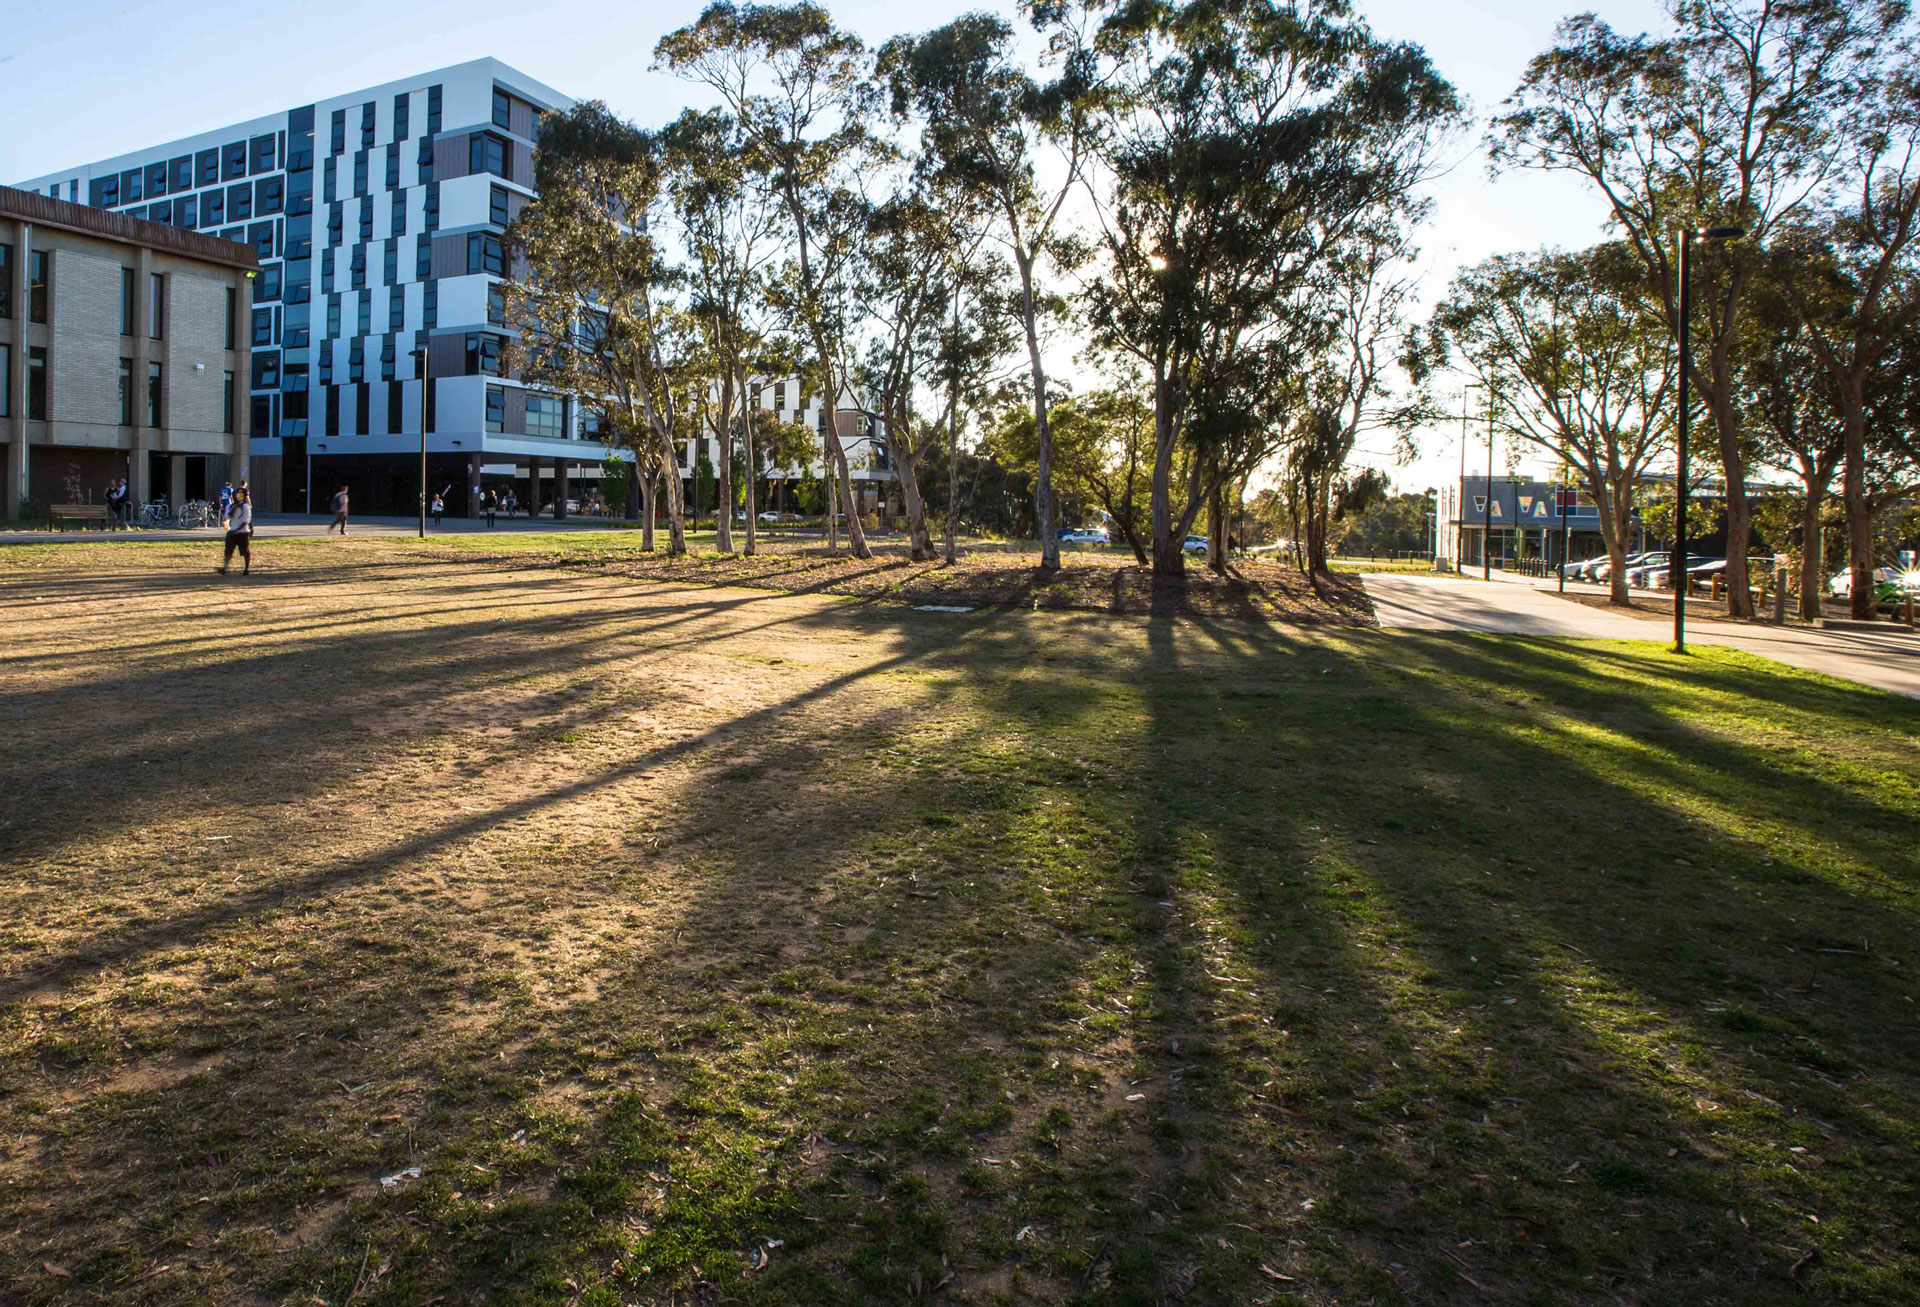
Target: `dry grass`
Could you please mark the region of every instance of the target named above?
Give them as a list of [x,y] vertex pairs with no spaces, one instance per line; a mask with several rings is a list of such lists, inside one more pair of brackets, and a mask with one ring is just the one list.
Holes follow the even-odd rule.
[[1658,650],[1037,611],[927,614],[835,597],[664,586],[576,560],[334,540],[263,548],[264,576],[213,579],[205,546],[64,546],[0,553],[0,1183],[0,1300],[11,1303],[1254,1302],[1794,1302],[1915,1298],[1920,1041],[1913,1041],[1920,706],[1719,650],[1695,653],[1685,684]]

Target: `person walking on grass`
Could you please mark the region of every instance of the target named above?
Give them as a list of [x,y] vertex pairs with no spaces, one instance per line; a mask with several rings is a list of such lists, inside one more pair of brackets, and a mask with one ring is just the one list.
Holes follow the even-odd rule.
[[223,519],[226,527],[223,562],[216,570],[221,575],[228,574],[232,558],[237,550],[243,559],[243,575],[250,575],[250,540],[252,532],[252,513],[250,499],[244,490],[232,495]]
[[332,496],[331,507],[336,517],[326,530],[329,535],[337,526],[343,537],[347,534],[349,507],[349,498],[347,486],[343,486]]

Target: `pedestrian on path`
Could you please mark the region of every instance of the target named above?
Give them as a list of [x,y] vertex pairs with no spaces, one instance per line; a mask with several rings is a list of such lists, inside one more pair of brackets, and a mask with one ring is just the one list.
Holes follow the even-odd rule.
[[333,521],[326,530],[329,535],[336,526],[344,537],[347,533],[349,509],[349,497],[347,487],[343,486],[332,497],[331,506],[335,516]]
[[117,478],[109,486],[106,497],[110,513],[110,524],[113,529],[126,529],[127,521],[128,490],[124,480]]
[[497,505],[497,497],[496,492],[489,490],[483,494],[483,506],[488,529],[494,528]]
[[243,575],[250,575],[250,540],[252,532],[252,512],[249,498],[244,490],[232,495],[223,518],[226,528],[223,563],[216,571],[222,575],[228,574],[232,557],[237,549],[243,560]]
[[430,509],[436,529],[441,526],[444,509],[443,497],[437,493],[432,497]]

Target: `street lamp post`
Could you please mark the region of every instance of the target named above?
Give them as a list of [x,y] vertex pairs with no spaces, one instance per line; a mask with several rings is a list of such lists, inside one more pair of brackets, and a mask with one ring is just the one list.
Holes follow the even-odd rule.
[[1687,556],[1688,458],[1689,425],[1691,282],[1689,261],[1692,241],[1699,239],[1717,242],[1743,237],[1745,230],[1738,226],[1726,226],[1704,229],[1682,228],[1677,241],[1678,317],[1677,341],[1679,368],[1678,404],[1676,427],[1677,445],[1675,539],[1670,561],[1670,581],[1674,594],[1674,653],[1685,653],[1685,608],[1687,596]]
[[1562,535],[1560,555],[1558,589],[1564,595],[1567,568],[1570,552],[1570,529],[1568,515],[1569,506],[1574,492],[1570,487],[1563,486],[1559,493],[1559,502],[1562,531]]
[[429,383],[427,379],[427,350],[423,345],[410,352],[416,360],[416,374],[421,383],[419,457],[419,505],[418,534],[420,539],[425,539],[427,510],[427,400]]
[[1455,538],[1453,544],[1452,570],[1458,573],[1464,571],[1463,560],[1459,555],[1463,552],[1464,534],[1464,495],[1467,446],[1469,438],[1469,414],[1467,392],[1476,389],[1486,389],[1480,383],[1470,382],[1463,385],[1462,402],[1462,427],[1460,441],[1460,465],[1459,480],[1455,497]]

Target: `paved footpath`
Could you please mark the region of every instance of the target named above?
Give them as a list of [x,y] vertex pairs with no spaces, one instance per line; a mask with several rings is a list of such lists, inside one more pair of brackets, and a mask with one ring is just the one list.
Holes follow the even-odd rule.
[[[1577,639],[1631,639],[1671,643],[1671,620],[1605,610],[1558,597],[1551,582],[1484,581],[1437,575],[1376,573],[1364,576],[1364,584],[1382,628],[1506,634]],[[1820,630],[1705,620],[1689,621],[1688,643],[1719,645],[1765,656],[1795,667],[1815,671],[1911,697],[1920,697],[1920,634],[1890,627],[1886,632]]]

